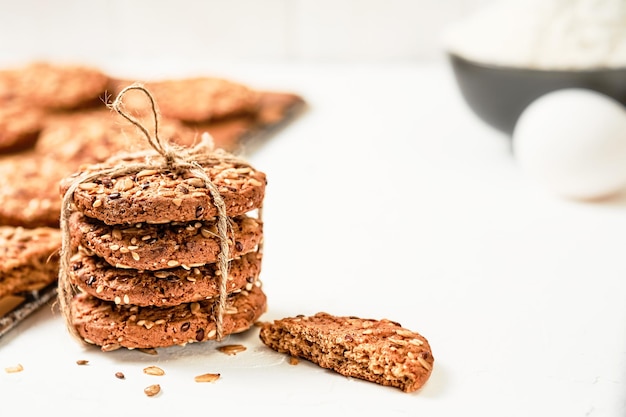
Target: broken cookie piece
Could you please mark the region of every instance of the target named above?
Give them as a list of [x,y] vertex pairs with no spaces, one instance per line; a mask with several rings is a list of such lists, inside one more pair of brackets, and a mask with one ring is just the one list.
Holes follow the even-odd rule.
[[386,319],[378,320],[335,316],[325,313],[318,313],[312,316],[299,316],[285,318],[261,325],[260,338],[264,344],[278,352],[285,353],[308,360],[324,368],[330,369],[345,376],[362,379],[382,385],[398,388],[405,392],[414,392],[423,386],[429,378],[432,372],[434,360],[429,343],[424,337],[417,333],[402,327],[397,323]]

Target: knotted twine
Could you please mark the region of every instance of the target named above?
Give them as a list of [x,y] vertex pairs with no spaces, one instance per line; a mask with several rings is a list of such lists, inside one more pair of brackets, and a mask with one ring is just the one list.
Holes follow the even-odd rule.
[[[193,159],[196,152],[190,152],[182,148],[172,146],[159,138],[159,113],[153,96],[146,88],[138,84],[133,84],[123,89],[109,106],[141,131],[153,149],[162,157],[162,161],[148,160],[146,152],[126,155],[127,157],[146,156],[146,163],[135,163],[125,166],[117,166],[84,173],[76,178],[68,188],[63,197],[61,210],[60,225],[62,236],[58,283],[58,300],[67,326],[71,334],[80,340],[83,340],[72,322],[70,304],[75,293],[75,289],[68,279],[69,267],[71,260],[71,237],[69,229],[69,219],[72,212],[73,194],[82,183],[91,182],[103,176],[109,176],[113,178],[137,172],[146,169],[168,170],[176,172],[186,171],[203,180],[208,189],[218,213],[217,229],[220,242],[220,252],[218,256],[218,262],[220,277],[217,311],[215,315],[217,341],[223,339],[223,318],[226,307],[227,295],[227,286],[230,249],[228,242],[228,233],[230,225],[224,201],[217,187],[210,179],[200,164]],[[150,102],[154,125],[154,136],[139,121],[124,111],[122,101],[123,95],[132,90],[139,90],[147,96]],[[191,150],[201,149],[202,143]]]

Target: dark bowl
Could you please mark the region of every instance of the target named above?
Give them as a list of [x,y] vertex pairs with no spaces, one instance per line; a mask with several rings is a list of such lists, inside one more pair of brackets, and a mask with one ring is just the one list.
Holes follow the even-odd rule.
[[448,54],[449,59],[457,84],[464,99],[474,113],[486,123],[510,136],[520,115],[527,106],[536,99],[549,92],[567,88],[584,88],[597,91],[613,98],[626,105],[626,69],[616,68],[581,70],[548,70],[516,68],[485,64],[469,60],[454,54]]

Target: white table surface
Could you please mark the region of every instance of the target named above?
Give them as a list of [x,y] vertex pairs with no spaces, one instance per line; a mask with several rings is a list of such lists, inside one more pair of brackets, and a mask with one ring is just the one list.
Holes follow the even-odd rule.
[[[326,311],[333,314],[392,319],[428,338],[436,361],[431,378],[421,390],[412,394],[335,374],[303,361],[295,367],[260,342],[257,328],[223,341],[159,350],[157,357],[126,349],[107,353],[77,343],[66,331],[59,313],[45,306],[0,339],[0,369],[22,363],[22,373],[0,372],[0,412],[29,410],[34,415],[55,411],[61,415],[241,415],[245,412],[282,415],[545,416],[624,416],[626,405],[626,196],[601,203],[568,202],[543,191],[520,172],[509,150],[509,139],[481,123],[465,106],[445,62],[387,66],[223,65],[208,70],[259,87],[299,92],[309,103],[307,112],[246,157],[269,177],[264,213],[266,239],[262,279],[270,307],[262,320]],[[121,64],[106,69],[133,76],[163,76],[154,67]],[[216,345],[241,342],[249,349],[233,357],[222,354]],[[195,383],[194,376],[210,371],[222,374],[216,383]],[[141,373],[148,364],[162,367],[167,375],[156,377]],[[163,389],[157,397],[146,397],[142,389],[157,382]],[[170,63],[170,75],[189,75]],[[113,376],[119,370],[127,376],[124,381]],[[75,364],[81,358],[90,361],[85,367]]]

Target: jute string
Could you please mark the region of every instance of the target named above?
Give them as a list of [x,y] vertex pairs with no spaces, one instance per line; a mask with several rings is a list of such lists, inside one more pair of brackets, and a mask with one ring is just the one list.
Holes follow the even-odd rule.
[[[216,338],[220,341],[223,337],[223,318],[226,307],[227,297],[227,286],[230,252],[228,233],[230,229],[230,224],[226,212],[225,203],[216,186],[208,176],[202,167],[195,159],[197,152],[190,152],[186,149],[175,147],[164,141],[159,137],[159,114],[153,95],[144,87],[136,83],[123,89],[109,106],[141,131],[151,146],[163,158],[162,162],[155,159],[150,160],[145,152],[125,155],[129,157],[146,156],[146,163],[133,163],[128,165],[102,169],[94,172],[86,172],[76,178],[68,188],[63,197],[62,202],[60,221],[60,227],[62,235],[58,283],[58,301],[68,329],[72,335],[82,340],[72,321],[70,303],[77,289],[71,284],[68,275],[72,254],[69,221],[72,211],[73,194],[83,182],[91,182],[106,175],[112,178],[139,172],[145,169],[165,169],[180,173],[185,171],[203,180],[218,211],[217,227],[220,244],[220,252],[218,256],[218,264],[220,273],[219,292],[216,312],[214,312],[216,327]],[[154,125],[154,135],[150,134],[149,130],[136,119],[123,110],[123,96],[131,90],[137,90],[143,92],[150,101]]]

